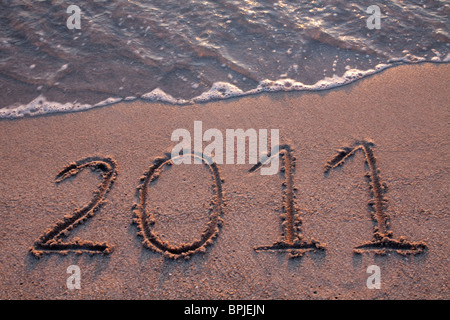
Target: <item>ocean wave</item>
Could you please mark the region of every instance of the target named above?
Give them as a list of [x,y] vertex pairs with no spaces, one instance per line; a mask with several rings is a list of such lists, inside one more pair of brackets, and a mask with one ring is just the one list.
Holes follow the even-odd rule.
[[[444,0],[429,1],[415,0],[408,1],[390,0],[378,3],[380,11],[380,29],[370,29],[368,7],[375,4],[370,0],[346,1],[341,0],[253,1],[226,0],[218,1],[206,0],[166,1],[136,0],[84,1],[77,4],[80,9],[80,29],[69,29],[68,25],[67,1],[3,0],[0,13],[0,109],[3,117],[45,114],[55,110],[81,110],[138,99],[179,104],[197,103],[251,94],[263,90],[317,90],[347,81],[345,73],[350,70],[375,70],[377,65],[386,64],[447,61],[450,47],[449,24],[450,4]],[[12,116],[11,109],[15,109],[16,115]]]
[[[101,101],[95,104],[83,104],[76,102],[69,102],[63,103],[52,101],[48,101],[46,97],[41,95],[26,104],[17,104],[4,109],[0,109],[0,119],[15,119],[25,117],[31,117],[55,113],[74,112],[83,111],[98,107],[103,107],[115,104],[121,102],[129,102],[138,100],[154,102],[163,102],[172,105],[189,105],[238,97],[248,96],[261,93],[299,91],[320,91],[343,86],[377,73],[399,64],[379,64],[375,68],[366,70],[352,69],[347,70],[342,76],[327,77],[311,85],[304,84],[293,79],[263,80],[255,88],[245,91],[230,83],[224,82],[217,82],[212,85],[210,89],[191,99],[187,99],[175,98],[169,94],[158,88],[153,90],[138,97],[134,96],[122,97],[112,97]],[[401,61],[417,61],[409,57]]]

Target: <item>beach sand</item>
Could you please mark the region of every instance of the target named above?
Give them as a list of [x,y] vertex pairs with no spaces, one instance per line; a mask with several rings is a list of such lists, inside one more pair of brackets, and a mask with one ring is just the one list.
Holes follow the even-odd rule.
[[[0,121],[0,299],[449,299],[449,217],[448,210],[450,65],[423,64],[395,67],[350,85],[321,92],[291,92],[259,95],[180,107],[161,103],[131,102],[80,112]],[[155,158],[161,157],[177,143],[169,140],[174,129],[185,128],[192,133],[194,121],[202,121],[203,129],[216,128],[225,134],[226,129],[279,129],[281,144],[289,145],[296,160],[295,170],[290,176],[298,191],[282,187],[287,174],[263,176],[258,171],[250,172],[251,164],[218,164],[224,203],[220,213],[223,223],[217,235],[203,252],[197,252],[188,259],[174,259],[144,247],[136,225],[132,223],[140,178],[151,166]],[[191,242],[199,238],[208,223],[210,203],[218,192],[211,187],[214,177],[205,165],[168,166],[150,187],[146,208],[154,213],[156,221],[152,227],[162,239],[173,244]],[[117,165],[117,178],[104,198],[107,202],[88,220],[72,230],[65,241],[73,241],[74,237],[115,246],[111,254],[47,254],[38,259],[28,251],[39,238],[65,216],[89,203],[101,180],[98,172],[83,169],[77,176],[55,184],[57,173],[71,163],[87,157],[110,157]],[[377,175],[386,186],[382,199],[388,201],[382,213],[390,218],[390,229],[395,240],[405,236],[409,241],[424,243],[427,248],[420,254],[376,253],[354,253],[354,248],[372,239],[374,223],[368,202],[372,197],[366,173],[370,171],[371,161],[365,166],[363,152],[358,152],[341,167],[324,174],[324,167],[339,149],[363,140],[373,142],[371,149],[376,160]],[[283,193],[295,194],[296,216],[301,218],[301,234],[305,242],[314,239],[325,245],[325,250],[307,252],[301,257],[292,258],[284,250],[254,251],[255,247],[268,246],[282,238]],[[69,265],[78,265],[81,272],[81,289],[69,290],[66,285]],[[381,274],[381,289],[369,289],[366,284],[369,265],[379,266]]]

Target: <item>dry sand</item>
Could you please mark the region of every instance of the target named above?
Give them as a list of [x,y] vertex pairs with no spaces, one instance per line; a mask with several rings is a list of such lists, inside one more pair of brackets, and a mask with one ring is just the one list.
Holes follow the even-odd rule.
[[[0,122],[0,299],[449,299],[449,215],[448,210],[450,65],[424,65],[396,67],[351,85],[324,92],[267,94],[183,107],[143,102],[123,103],[79,113],[53,115]],[[185,128],[192,132],[195,119],[203,121],[203,129],[216,128],[225,133],[226,129],[280,129],[280,143],[290,145],[297,160],[292,180],[297,188],[295,202],[302,220],[301,231],[305,240],[315,239],[326,246],[325,250],[305,253],[302,257],[292,258],[285,252],[255,251],[255,247],[270,245],[281,238],[284,175],[262,176],[257,172],[248,173],[252,165],[218,164],[225,205],[222,214],[223,223],[218,235],[204,252],[195,253],[189,260],[173,259],[144,247],[136,225],[132,224],[134,203],[139,200],[136,191],[141,175],[149,169],[155,158],[162,156],[176,144],[169,140],[174,129]],[[203,165],[182,165],[166,168],[150,189],[147,206],[157,218],[152,230],[158,232],[160,238],[173,244],[195,241],[206,227],[212,192],[210,171]],[[73,161],[95,156],[112,158],[117,164],[117,179],[105,197],[107,201],[93,217],[71,231],[66,241],[73,241],[74,237],[115,246],[110,255],[48,254],[38,259],[29,252],[36,240],[65,216],[88,204],[101,180],[96,172],[84,169],[75,177],[55,184],[57,173]],[[388,202],[382,213],[390,217],[390,229],[395,240],[403,236],[412,241],[425,241],[427,249],[419,255],[354,253],[353,248],[373,239],[373,224],[368,203],[371,197],[362,151],[347,160],[343,167],[324,174],[325,165],[338,149],[363,139],[373,140],[378,174],[388,187],[384,195]],[[78,265],[81,270],[81,290],[69,290],[66,286],[68,265]],[[368,289],[366,285],[369,265],[378,265],[381,271],[381,289]]]

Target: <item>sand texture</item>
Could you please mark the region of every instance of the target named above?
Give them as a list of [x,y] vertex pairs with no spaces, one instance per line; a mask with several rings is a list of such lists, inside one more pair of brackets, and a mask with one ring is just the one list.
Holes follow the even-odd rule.
[[[396,67],[341,88],[320,92],[266,94],[180,107],[162,103],[130,102],[80,112],[0,121],[0,299],[449,299],[449,139],[450,65],[423,64]],[[280,171],[277,175],[260,175],[260,164],[217,164],[213,163],[173,165],[167,155],[176,143],[170,139],[174,129],[185,128],[192,133],[194,121],[202,121],[203,131],[215,127],[225,134],[226,129],[280,129]],[[66,285],[69,265],[78,265],[81,271],[81,289],[69,290]],[[381,273],[381,289],[368,289],[366,285],[369,265],[379,266]]]

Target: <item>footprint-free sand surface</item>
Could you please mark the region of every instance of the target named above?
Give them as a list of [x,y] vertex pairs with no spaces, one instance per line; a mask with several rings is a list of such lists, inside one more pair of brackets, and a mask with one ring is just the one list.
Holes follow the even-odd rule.
[[[424,64],[395,67],[350,85],[322,92],[292,92],[258,95],[183,107],[139,101],[92,109],[88,111],[0,121],[0,299],[449,299],[449,138],[450,66],[446,64]],[[172,165],[164,156],[177,144],[170,139],[174,130],[184,128],[193,134],[195,121],[202,121],[203,131],[214,127],[225,135],[226,129],[279,129],[283,170],[274,175],[263,175],[250,164],[190,164]],[[81,272],[81,289],[67,289],[67,267],[77,265]],[[381,275],[381,289],[369,289],[367,268],[378,265]]]

